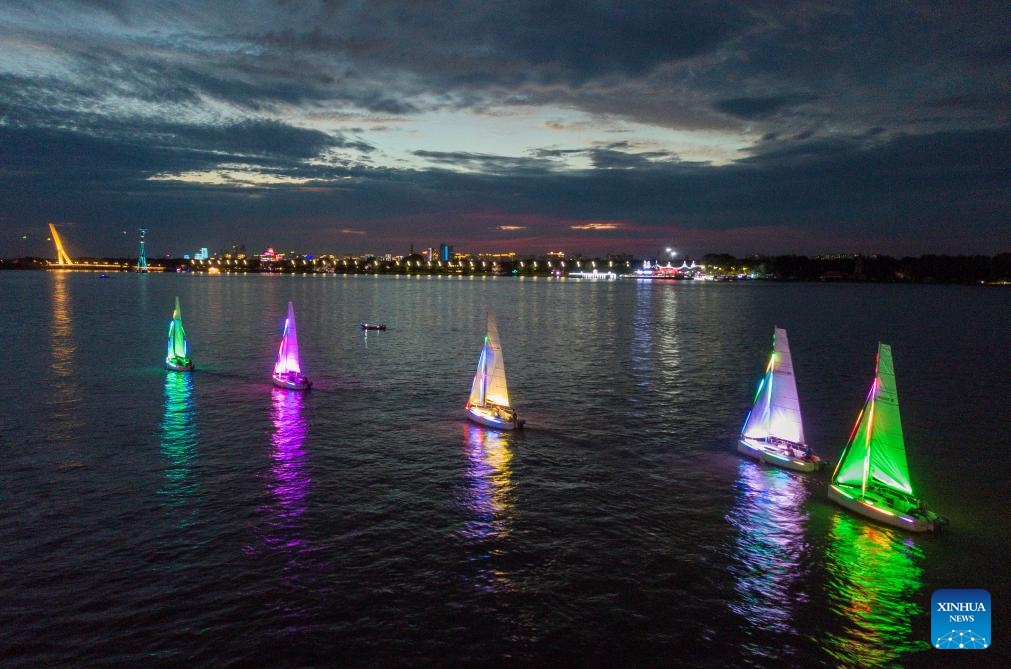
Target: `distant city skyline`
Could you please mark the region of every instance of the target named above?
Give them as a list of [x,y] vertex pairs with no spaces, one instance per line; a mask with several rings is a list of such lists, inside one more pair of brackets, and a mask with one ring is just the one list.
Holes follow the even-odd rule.
[[347,254],[398,252],[443,244],[474,253],[508,250],[537,255],[562,248],[571,254],[657,256],[669,245],[683,254],[994,254],[1011,250],[1007,3],[912,4],[827,2],[799,5],[715,2],[408,2],[308,4],[257,0],[226,6],[184,0],[156,5],[90,1],[33,3],[16,0],[0,5],[0,256],[53,255],[46,224],[55,222],[73,254],[126,257],[137,252],[139,228],[146,228],[149,258],[244,245]]

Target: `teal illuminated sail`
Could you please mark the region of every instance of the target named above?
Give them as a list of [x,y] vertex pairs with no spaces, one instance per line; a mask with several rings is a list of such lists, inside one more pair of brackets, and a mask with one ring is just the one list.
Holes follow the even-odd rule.
[[868,483],[874,482],[909,495],[914,495],[908,469],[891,349],[888,344],[879,344],[875,377],[862,410],[843,454],[834,473],[833,482],[845,485],[859,485],[865,493]]
[[182,322],[180,305],[178,296],[176,296],[174,309],[168,332],[167,351],[165,363],[168,368],[178,371],[188,371],[193,369],[193,364],[189,356],[189,349],[188,342]]

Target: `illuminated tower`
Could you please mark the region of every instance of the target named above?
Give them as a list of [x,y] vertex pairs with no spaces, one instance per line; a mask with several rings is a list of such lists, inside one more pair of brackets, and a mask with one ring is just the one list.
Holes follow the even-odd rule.
[[53,223],[49,223],[49,227],[51,232],[52,238],[55,244],[57,252],[57,264],[62,266],[65,265],[72,265],[73,262],[63,248],[62,243]]
[[138,262],[137,267],[137,271],[142,272],[148,272],[148,267],[146,259],[145,244],[146,229],[142,228],[140,230],[140,240]]

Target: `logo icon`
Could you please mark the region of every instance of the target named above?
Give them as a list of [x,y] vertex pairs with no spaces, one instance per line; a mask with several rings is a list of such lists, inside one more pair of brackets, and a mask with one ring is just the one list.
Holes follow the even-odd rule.
[[992,644],[991,633],[991,598],[988,591],[980,589],[941,589],[934,592],[931,598],[931,644],[935,649],[958,650],[987,649]]

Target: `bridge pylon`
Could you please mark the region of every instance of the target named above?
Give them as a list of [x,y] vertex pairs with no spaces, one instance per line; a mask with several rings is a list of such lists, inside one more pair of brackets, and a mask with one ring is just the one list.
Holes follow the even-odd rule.
[[55,244],[57,252],[57,264],[61,266],[68,265],[73,265],[74,263],[65,251],[60,238],[53,223],[49,223],[52,238]]

